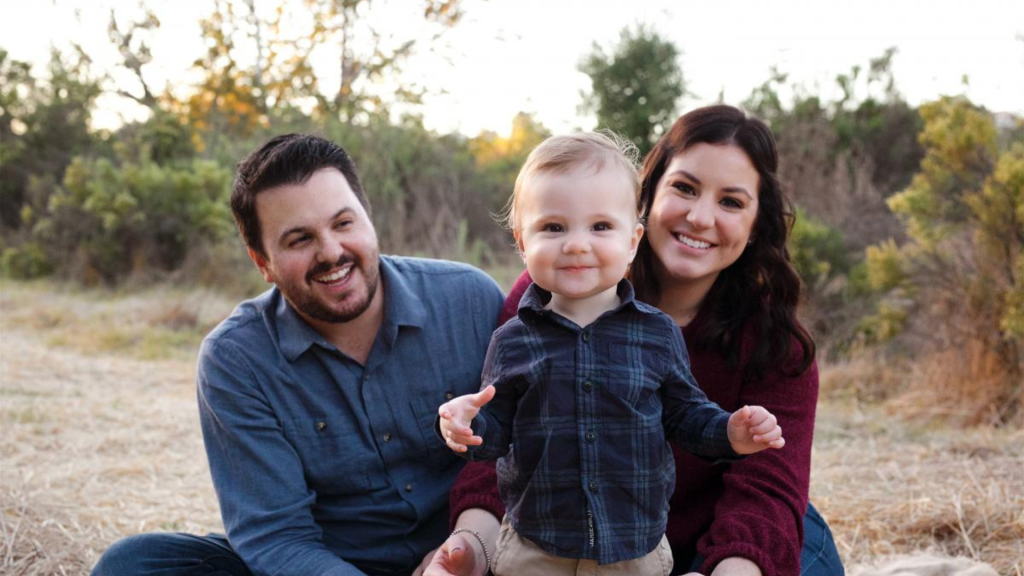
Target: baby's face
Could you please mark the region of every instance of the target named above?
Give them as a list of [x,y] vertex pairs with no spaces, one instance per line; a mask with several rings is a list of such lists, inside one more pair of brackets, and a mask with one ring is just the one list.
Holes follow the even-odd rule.
[[533,281],[546,290],[567,298],[582,299],[596,295],[616,285],[623,278],[635,252],[644,228],[637,221],[634,195],[630,181],[620,171],[606,167],[599,170],[585,167],[562,173],[543,173],[533,176],[520,192],[516,208],[517,224],[515,233],[519,248]]

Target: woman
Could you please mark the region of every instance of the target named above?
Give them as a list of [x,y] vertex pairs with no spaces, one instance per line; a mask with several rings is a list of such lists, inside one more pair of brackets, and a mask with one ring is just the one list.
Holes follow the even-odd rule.
[[[734,463],[713,465],[675,449],[678,482],[671,503],[667,533],[675,559],[674,574],[689,572],[711,576],[840,575],[844,573],[828,527],[808,501],[811,445],[818,384],[814,342],[796,317],[801,285],[785,247],[793,212],[778,183],[776,142],[766,126],[735,108],[720,105],[697,109],[681,117],[646,158],[642,171],[641,209],[648,226],[630,274],[638,299],[657,305],[681,326],[688,347],[693,373],[708,397],[730,412],[748,404],[762,405],[777,416],[787,441],[786,447]],[[493,465],[469,464],[452,490],[452,514],[458,528],[434,557],[425,574],[481,574],[488,560],[483,544],[492,551],[503,509],[496,491]],[[506,315],[511,315],[530,280],[525,275],[517,281],[506,303]]]

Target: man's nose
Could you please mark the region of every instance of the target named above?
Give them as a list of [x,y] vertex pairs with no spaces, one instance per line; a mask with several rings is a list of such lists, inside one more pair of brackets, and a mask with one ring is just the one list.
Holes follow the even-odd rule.
[[334,263],[340,260],[346,251],[343,245],[336,239],[328,236],[320,242],[317,257],[319,261],[323,262]]

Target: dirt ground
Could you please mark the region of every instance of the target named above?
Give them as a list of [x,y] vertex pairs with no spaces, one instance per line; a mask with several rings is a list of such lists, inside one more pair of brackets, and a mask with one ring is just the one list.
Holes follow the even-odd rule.
[[[105,548],[119,537],[140,532],[165,530],[203,533],[222,530],[202,445],[194,394],[194,360],[186,356],[144,361],[119,352],[84,352],[82,346],[56,345],[45,327],[12,320],[12,301],[7,299],[0,326],[0,575],[86,574]],[[1006,576],[1024,576],[1024,431],[981,429],[959,430],[913,425],[880,408],[826,398],[820,404],[812,480],[812,499],[830,523],[847,566],[873,564],[895,555],[924,550],[988,562]]]

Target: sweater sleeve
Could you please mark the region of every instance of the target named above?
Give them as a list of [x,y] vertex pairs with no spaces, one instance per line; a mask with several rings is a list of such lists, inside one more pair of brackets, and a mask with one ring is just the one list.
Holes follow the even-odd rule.
[[[494,462],[470,462],[462,470],[458,476],[450,494],[450,527],[454,528],[458,517],[467,509],[478,508],[490,511],[497,519],[503,517],[505,510],[497,489],[497,479]],[[524,270],[514,284],[505,301],[498,324],[502,325],[516,314],[520,300],[532,281],[527,271]]]
[[702,572],[709,575],[718,563],[729,557],[744,557],[759,565],[764,576],[786,576],[799,573],[801,551],[803,543],[803,518],[807,508],[813,431],[818,391],[818,374],[816,364],[812,364],[803,374],[791,378],[778,371],[743,388],[739,400],[741,405],[762,405],[776,416],[786,439],[786,446],[780,450],[769,449],[732,464],[722,475],[723,491],[715,506],[713,523],[697,543],[697,549],[703,558]]

